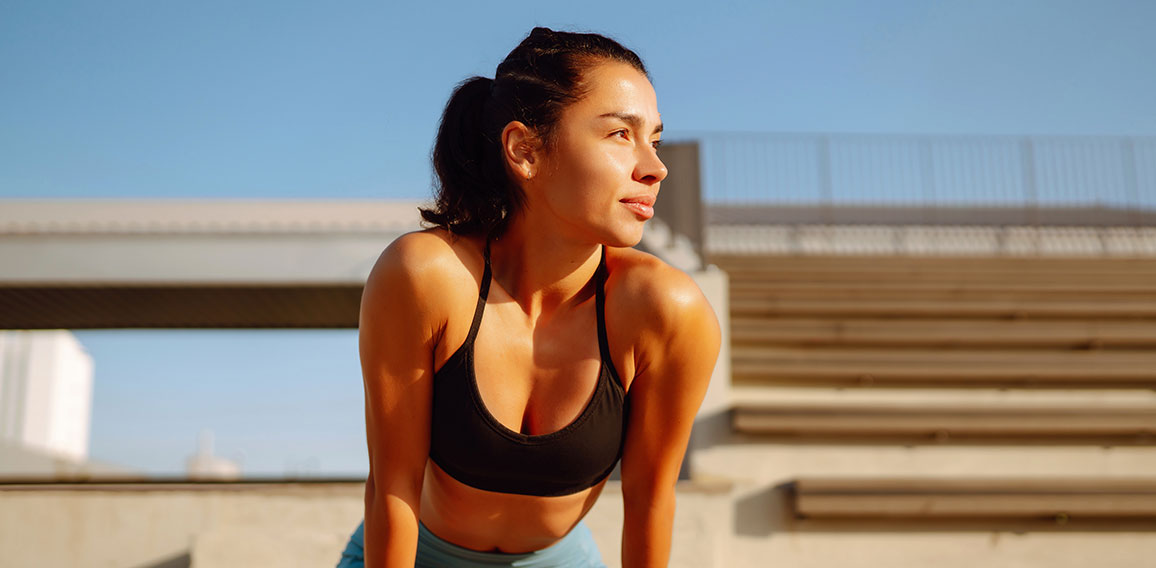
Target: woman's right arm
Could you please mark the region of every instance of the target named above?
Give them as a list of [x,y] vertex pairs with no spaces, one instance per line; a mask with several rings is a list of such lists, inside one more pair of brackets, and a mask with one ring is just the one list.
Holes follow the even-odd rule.
[[359,321],[359,347],[365,391],[365,414],[370,467],[365,492],[364,552],[366,568],[412,568],[415,560],[422,485],[429,445],[433,371],[433,351],[444,326],[444,313],[433,300],[437,293],[436,286],[445,279],[436,277],[439,258],[444,258],[446,243],[435,235],[428,233],[409,233],[398,238],[381,254],[366,282],[361,301]]

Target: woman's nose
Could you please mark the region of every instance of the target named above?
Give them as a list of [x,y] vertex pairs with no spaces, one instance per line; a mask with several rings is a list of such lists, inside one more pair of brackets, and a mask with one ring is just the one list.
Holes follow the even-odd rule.
[[652,147],[649,151],[645,151],[636,169],[637,178],[640,181],[649,181],[653,183],[661,182],[667,175],[668,171],[665,165],[658,156],[655,150]]

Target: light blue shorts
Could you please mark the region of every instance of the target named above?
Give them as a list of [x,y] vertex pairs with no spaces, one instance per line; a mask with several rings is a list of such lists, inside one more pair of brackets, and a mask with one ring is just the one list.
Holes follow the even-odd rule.
[[[529,568],[606,568],[589,528],[580,521],[569,534],[547,548],[527,553],[512,554],[476,551],[461,547],[437,537],[419,522],[419,530],[415,568],[483,568],[506,567]],[[364,520],[353,533],[336,568],[364,568]]]

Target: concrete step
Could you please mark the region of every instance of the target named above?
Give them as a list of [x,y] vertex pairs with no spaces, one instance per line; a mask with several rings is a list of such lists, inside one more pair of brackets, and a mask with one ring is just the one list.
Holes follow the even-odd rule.
[[956,444],[947,443],[923,444],[859,441],[855,442],[801,443],[796,440],[769,440],[736,433],[728,441],[697,450],[692,455],[692,470],[699,479],[731,481],[740,487],[769,487],[808,477],[844,477],[877,478],[927,477],[974,478],[1000,477],[1055,478],[1086,477],[1105,478],[1133,478],[1152,475],[1156,470],[1156,445],[1091,445],[1057,444],[1029,445],[1014,443]]
[[801,348],[766,346],[734,346],[732,350],[732,378],[734,384],[767,384],[821,386],[889,385],[902,386],[1061,386],[1155,388],[1156,384],[1156,352],[1149,350],[1120,351],[948,350],[909,350],[891,349]]
[[888,282],[869,283],[851,282],[778,282],[762,279],[731,280],[729,290],[732,298],[749,299],[765,298],[790,300],[827,299],[848,300],[852,299],[869,300],[908,299],[933,300],[1012,300],[1037,299],[1086,301],[1091,300],[1141,300],[1156,301],[1156,287],[1122,284],[1108,279],[1081,286],[1061,281],[1037,284],[1024,284],[1015,282],[958,284],[932,282],[928,283]]
[[804,519],[851,519],[865,521],[904,519],[931,521],[956,520],[1014,520],[1068,523],[1084,523],[1099,521],[1147,521],[1156,524],[1156,477],[1140,477],[1133,479],[1093,478],[924,478],[907,476],[894,478],[799,478],[792,483],[794,514]]
[[1156,319],[1156,301],[1142,300],[1078,300],[1023,299],[1017,300],[968,299],[941,300],[901,299],[880,300],[837,299],[733,298],[730,304],[730,313],[733,318],[754,317],[895,318],[1036,318]]
[[731,405],[781,404],[786,405],[824,405],[833,404],[862,405],[897,404],[917,406],[941,406],[960,405],[984,408],[1015,408],[1027,406],[1054,407],[1078,406],[1093,409],[1131,408],[1156,409],[1156,391],[1135,389],[1034,389],[1012,388],[1005,389],[916,387],[906,388],[858,388],[788,387],[742,384],[736,384],[730,391]]
[[904,389],[862,388],[840,389],[737,386],[732,391],[732,425],[736,433],[767,442],[785,441],[827,443],[837,442],[946,443],[1126,444],[1135,445],[1156,444],[1156,392],[1121,389],[1088,390],[970,389]]
[[963,405],[919,406],[890,404],[856,405],[841,404],[807,405],[737,405],[733,412],[733,426],[736,432],[775,440],[790,439],[819,442],[876,440],[897,443],[970,443],[1091,444],[1156,445],[1156,408],[1133,408],[1091,409],[1084,407],[1043,407],[1036,405],[1017,407],[978,407]]
[[813,346],[943,348],[973,348],[1010,349],[1037,348],[1066,349],[1131,349],[1156,347],[1156,321],[1098,320],[973,320],[927,319],[911,320],[875,318],[838,320],[815,318],[778,318],[736,317],[731,320],[731,345],[736,346]]
[[901,282],[916,277],[918,282],[967,282],[1020,281],[1021,277],[1059,276],[1086,277],[1105,274],[1150,281],[1156,279],[1156,257],[1075,257],[1059,258],[1037,257],[884,255],[780,255],[766,254],[732,255],[713,254],[708,256],[709,262],[735,274],[755,274],[774,280],[782,278],[792,279],[809,275],[821,280],[856,280],[864,276],[876,282]]

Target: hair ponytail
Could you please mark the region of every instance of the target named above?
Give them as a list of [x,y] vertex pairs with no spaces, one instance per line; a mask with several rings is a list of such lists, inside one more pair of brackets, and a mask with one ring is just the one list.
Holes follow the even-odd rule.
[[522,201],[522,191],[509,181],[501,162],[499,132],[495,132],[491,113],[486,112],[490,102],[494,80],[476,75],[464,81],[456,87],[443,113],[433,151],[433,164],[440,186],[434,208],[421,210],[422,219],[461,234],[471,234],[490,231],[502,225],[511,207],[519,207]]
[[436,174],[436,198],[433,207],[420,209],[423,219],[456,234],[488,234],[497,236],[504,232],[511,218],[521,210],[525,196],[519,185],[507,175],[500,137],[503,128],[512,121],[519,121],[531,128],[548,149],[553,145],[555,127],[564,108],[582,98],[589,89],[583,82],[583,72],[603,61],[616,61],[628,64],[646,75],[646,69],[637,55],[613,40],[597,34],[561,32],[537,26],[499,65],[494,79],[474,76],[457,85],[442,115],[432,154],[433,167]]

